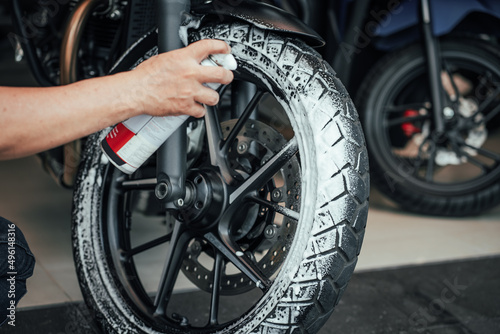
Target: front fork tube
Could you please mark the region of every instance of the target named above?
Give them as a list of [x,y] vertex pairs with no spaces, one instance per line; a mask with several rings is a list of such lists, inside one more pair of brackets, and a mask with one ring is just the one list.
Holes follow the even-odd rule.
[[421,12],[423,23],[423,38],[425,47],[425,51],[427,63],[427,71],[429,76],[429,80],[435,125],[435,130],[437,134],[443,134],[445,130],[443,111],[445,100],[442,84],[441,76],[442,66],[442,62],[439,41],[433,33],[429,0],[421,0]]
[[[186,178],[186,167],[187,145],[186,122],[178,128],[160,148],[157,153],[157,194],[165,204],[167,209],[176,209],[179,205],[179,199],[183,199],[186,194],[185,182]],[[183,46],[178,34],[181,21],[181,13],[185,11],[189,11],[190,0],[158,0],[158,45],[159,53],[166,52],[178,49]],[[256,86],[249,83],[241,82],[233,85],[231,118],[238,118],[245,109],[245,107],[252,98],[256,91]]]
[[163,200],[165,203],[167,209],[176,209],[179,205],[179,200],[185,197],[186,164],[187,148],[187,137],[186,133],[187,127],[186,123],[183,123],[168,139],[160,148],[157,155],[157,185],[166,185],[168,194]]
[[242,114],[257,91],[257,87],[253,84],[248,82],[236,81],[231,84],[232,89],[231,96],[231,118],[234,119],[240,118]]
[[[178,128],[160,148],[157,153],[157,189],[164,195],[162,199],[165,204],[167,209],[175,209],[179,199],[183,199],[185,195],[187,137],[186,128],[186,122]],[[158,0],[158,15],[157,19],[158,27],[158,49],[159,53],[169,52],[183,47],[179,35],[182,13],[189,10],[190,0]]]

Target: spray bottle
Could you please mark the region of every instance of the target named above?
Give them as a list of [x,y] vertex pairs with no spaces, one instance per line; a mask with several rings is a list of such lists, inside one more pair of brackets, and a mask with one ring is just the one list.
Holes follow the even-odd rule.
[[[146,115],[140,115],[131,118],[115,126],[101,143],[101,147],[104,153],[116,168],[127,174],[131,174],[137,170],[170,136],[177,129],[188,119],[188,115],[157,117]],[[229,70],[235,70],[237,66],[235,58],[230,54],[218,54],[210,56],[202,61],[200,65],[209,66],[221,66]],[[215,90],[219,88],[220,84],[216,83],[206,83],[205,86]]]

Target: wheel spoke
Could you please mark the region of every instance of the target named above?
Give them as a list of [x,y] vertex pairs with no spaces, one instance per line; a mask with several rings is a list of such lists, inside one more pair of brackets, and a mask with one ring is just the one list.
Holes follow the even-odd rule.
[[500,163],[500,154],[481,148],[478,148],[463,142],[462,145],[473,149],[485,157],[495,161],[496,163]]
[[496,99],[497,99],[500,93],[500,87],[496,89],[494,93],[489,96],[488,97],[488,98],[483,101],[480,105],[477,112],[471,117],[473,118],[479,114],[484,114],[484,110]]
[[464,155],[466,155],[469,162],[470,162],[481,169],[481,171],[485,174],[489,173],[491,170],[491,168],[480,161],[467,154]]
[[231,144],[232,144],[243,127],[246,122],[254,111],[256,107],[261,100],[265,93],[264,91],[258,90],[250,102],[246,107],[243,113],[239,118],[237,122],[225,141],[223,141],[222,146],[222,152],[228,152]]
[[219,121],[217,115],[216,108],[207,106],[207,111],[205,115],[205,120],[207,132],[207,136],[209,151],[210,159],[212,166],[217,166],[220,159],[220,144],[222,140],[222,133],[220,128]]
[[298,151],[298,144],[295,136],[285,146],[260,168],[256,173],[252,175],[239,187],[235,191],[231,193],[229,200],[229,205],[240,199],[250,192],[260,189],[262,185],[274,176]]
[[216,251],[215,261],[214,266],[213,274],[212,291],[210,309],[210,316],[209,325],[218,325],[218,311],[219,307],[220,291],[222,272],[224,259],[222,254],[218,251]]
[[[445,69],[446,75],[448,76],[450,84],[451,84],[453,91],[454,99],[451,100],[456,101],[457,101],[460,96],[460,92],[457,86],[453,77],[453,75],[450,70],[448,64],[446,64],[446,61],[443,61],[443,66]],[[451,99],[452,95],[449,91],[447,91],[446,87],[444,87]],[[443,81],[443,86],[445,86],[444,82]]]
[[421,120],[429,119],[431,117],[428,115],[419,115],[417,116],[405,117],[401,117],[394,119],[388,120],[386,127],[390,128],[391,127],[403,124],[404,123],[410,123]]
[[485,124],[486,124],[490,121],[496,116],[500,113],[500,104],[499,104],[492,110],[487,114],[481,122]]
[[231,184],[232,178],[231,170],[228,165],[224,152],[220,149],[222,141],[222,133],[216,111],[216,107],[207,107],[207,111],[205,116],[205,120],[207,132],[207,139],[209,150],[210,162],[212,166],[216,166],[219,168],[221,175],[227,184]]
[[184,254],[188,243],[191,238],[191,236],[185,228],[185,227],[181,222],[176,221],[168,249],[168,253],[166,259],[154,304],[156,308],[155,314],[161,316],[165,315],[166,308],[175,284],[183,259]]
[[427,162],[426,179],[428,182],[432,182],[434,177],[435,164],[435,160],[437,153],[437,149],[435,144],[433,143],[432,145],[431,152],[430,156]]
[[125,259],[126,260],[130,259],[133,256],[157,246],[158,246],[170,240],[172,236],[172,234],[170,233],[166,235],[150,241],[144,244],[135,247],[127,251],[123,252],[122,256],[123,255]]
[[460,153],[466,157],[468,162],[469,162],[481,169],[482,172],[485,173],[485,174],[490,172],[491,170],[491,168],[487,165],[479,160],[475,158],[470,154],[467,152],[463,150],[462,149]]
[[412,174],[414,177],[418,177],[419,172],[421,167],[422,167],[423,160],[420,155],[420,152],[419,155],[415,160],[413,163],[413,167]]
[[248,198],[249,200],[272,209],[276,212],[281,214],[289,218],[293,219],[297,221],[299,220],[300,214],[297,212],[287,208],[281,206],[276,203],[265,200],[256,196],[249,196]]
[[423,164],[425,159],[423,158],[424,152],[424,148],[427,143],[429,143],[429,145],[432,145],[432,143],[428,137],[424,140],[423,140],[419,147],[418,152],[418,156],[415,161],[413,165],[414,169],[413,172],[413,176],[418,177],[421,168]]
[[[210,232],[204,235],[205,239],[209,242],[231,262],[244,274],[251,280],[254,282],[257,287],[263,290],[267,290],[271,284],[271,283],[262,273],[251,259],[247,257],[236,243],[232,239],[229,235],[227,228],[222,228],[224,232],[220,233],[222,241],[217,236]],[[222,230],[220,226],[218,230]]]
[[395,106],[393,105],[387,106],[384,108],[384,112],[387,113],[397,113],[404,112],[408,110],[415,110],[426,109],[428,110],[432,108],[432,106],[430,102],[425,102],[421,103],[415,103],[400,105]]
[[154,190],[155,187],[157,182],[156,178],[150,178],[146,179],[126,180],[118,184],[119,188],[125,191],[140,190]]

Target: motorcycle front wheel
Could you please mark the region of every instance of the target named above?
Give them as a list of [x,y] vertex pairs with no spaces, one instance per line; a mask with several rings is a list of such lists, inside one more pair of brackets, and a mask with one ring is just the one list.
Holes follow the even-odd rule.
[[463,216],[480,214],[500,203],[500,86],[500,58],[492,45],[477,41],[444,40],[441,44],[441,53],[443,68],[441,75],[444,95],[447,104],[443,111],[445,129],[443,134],[436,132],[427,72],[426,60],[421,44],[408,47],[381,60],[368,75],[360,90],[358,103],[369,149],[372,181],[382,193],[406,210],[420,214],[446,216]]
[[[326,321],[341,297],[353,272],[363,239],[368,209],[369,177],[367,155],[361,127],[354,106],[344,88],[331,69],[315,51],[300,41],[267,32],[245,24],[234,23],[205,26],[190,34],[191,41],[206,38],[217,38],[228,42],[238,63],[234,83],[220,89],[221,98],[218,106],[208,110],[204,120],[190,119],[188,129],[187,184],[193,196],[174,211],[167,211],[154,194],[156,163],[154,157],[130,177],[121,173],[103,157],[99,144],[109,129],[93,135],[87,142],[74,196],[73,229],[74,258],[84,299],[105,333],[316,333]],[[154,54],[158,49],[144,47],[155,39],[154,32],[135,48],[144,48],[142,60]]]

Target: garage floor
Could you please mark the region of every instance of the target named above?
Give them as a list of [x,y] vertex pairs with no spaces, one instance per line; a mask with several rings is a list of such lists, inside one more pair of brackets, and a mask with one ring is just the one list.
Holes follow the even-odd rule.
[[[407,334],[500,334],[500,283],[500,256],[471,260],[466,260],[357,273],[352,277],[349,287],[335,311],[318,334],[332,334],[336,333],[351,334],[388,334],[392,333]],[[42,307],[21,309],[16,316],[16,327],[7,326],[2,333],[15,334],[33,333],[56,334],[64,333],[81,334],[101,334],[93,321],[90,313],[83,302],[73,302]],[[185,299],[186,318],[194,317],[201,311],[192,297],[196,297],[194,293],[182,293],[174,297]]]
[[[399,211],[373,190],[366,236],[356,273],[338,309],[321,333],[325,334],[337,331],[343,333],[500,333],[500,257],[500,206],[475,218],[450,219],[418,216]],[[28,293],[19,303],[17,328],[1,328],[4,333],[55,333],[66,332],[68,323],[78,323],[81,328],[88,328],[80,333],[91,333],[92,324],[86,323],[85,312],[73,265],[70,235],[71,192],[57,186],[42,169],[34,157],[0,163],[0,215],[15,222],[23,231],[37,260],[35,274],[28,282]],[[30,79],[23,64],[15,65],[0,58],[0,84],[26,84]],[[442,292],[449,284],[467,287],[455,294],[454,301],[442,306]],[[35,323],[39,330],[33,331]],[[40,326],[47,325],[45,331]]]
[[[28,281],[29,292],[21,301],[18,307],[28,307],[82,300],[76,277],[73,262],[70,237],[71,207],[72,193],[68,190],[60,188],[42,169],[35,157],[0,162],[0,211],[1,215],[17,224],[24,233],[37,260],[34,277]],[[407,214],[392,207],[380,195],[373,191],[366,234],[361,254],[356,270],[360,272],[437,262],[475,258],[500,255],[500,207],[475,218],[452,219],[428,217]]]

